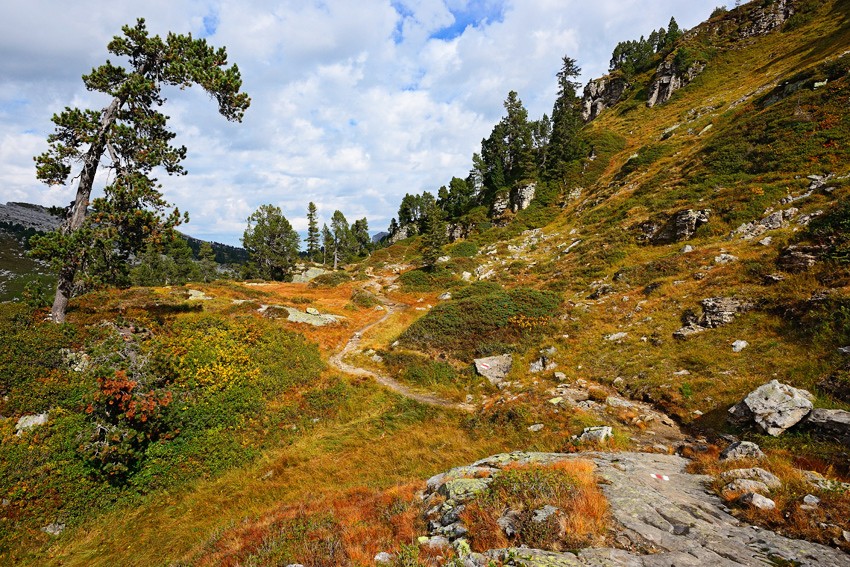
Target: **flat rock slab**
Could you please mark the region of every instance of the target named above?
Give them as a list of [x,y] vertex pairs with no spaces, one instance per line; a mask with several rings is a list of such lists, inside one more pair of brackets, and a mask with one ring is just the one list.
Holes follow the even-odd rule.
[[338,316],[318,313],[315,309],[316,313],[311,313],[303,311],[290,307],[285,307],[288,314],[287,320],[292,322],[309,324],[315,326],[324,326],[334,324],[340,321],[342,318]]
[[836,567],[850,565],[850,556],[840,551],[820,544],[786,538],[771,531],[746,524],[725,512],[720,499],[705,489],[710,477],[686,473],[685,468],[689,461],[679,456],[647,453],[604,453],[590,452],[581,454],[519,453],[499,455],[480,461],[474,465],[502,468],[510,464],[551,463],[569,459],[591,459],[597,466],[597,473],[605,482],[602,487],[616,522],[616,539],[626,547],[648,550],[649,554],[613,549],[588,549],[573,553],[554,553],[530,549],[492,550],[485,555],[491,558],[500,558],[506,565],[529,566],[591,566],[665,567],[710,566],[714,567],[767,566],[787,563],[799,566]]

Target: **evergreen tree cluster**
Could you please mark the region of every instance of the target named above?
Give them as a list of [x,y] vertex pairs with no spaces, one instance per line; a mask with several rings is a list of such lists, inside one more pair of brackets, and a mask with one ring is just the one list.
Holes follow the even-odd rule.
[[620,71],[628,78],[653,68],[657,63],[658,59],[672,50],[675,43],[683,34],[675,19],[671,17],[670,21],[666,29],[662,27],[651,32],[647,39],[642,35],[639,40],[631,40],[618,43],[613,52],[609,65],[609,72]]

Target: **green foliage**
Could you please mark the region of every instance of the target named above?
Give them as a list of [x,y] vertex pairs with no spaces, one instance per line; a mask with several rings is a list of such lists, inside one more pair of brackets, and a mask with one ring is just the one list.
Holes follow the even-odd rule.
[[833,205],[827,213],[812,220],[806,232],[807,237],[817,243],[827,247],[827,258],[839,264],[850,264],[850,202],[846,201]]
[[[170,33],[164,41],[158,36],[149,37],[143,18],[134,27],[123,26],[123,36],[115,36],[108,46],[109,53],[130,62],[130,68],[117,66],[108,61],[82,78],[87,89],[108,95],[112,101],[101,111],[68,107],[52,118],[57,130],[48,137],[49,150],[36,158],[37,177],[49,185],[63,185],[75,177],[79,178],[75,202],[69,214],[69,224],[61,230],[35,239],[32,253],[52,261],[60,274],[52,314],[55,321],[63,322],[68,300],[75,291],[76,280],[81,276],[86,286],[126,284],[128,259],[148,243],[157,241],[187,218],[175,210],[165,215],[167,205],[153,171],[160,168],[169,174],[185,174],[181,161],[186,157],[186,148],[170,145],[176,134],[167,129],[167,117],[158,110],[165,100],[161,92],[163,85],[186,87],[197,83],[218,102],[219,112],[229,120],[239,121],[250,104],[249,96],[240,92],[241,78],[237,66],[227,67],[227,51],[208,46],[205,40]],[[97,170],[104,155],[109,157],[114,176],[103,190],[103,196],[93,200],[88,215],[89,202]]]
[[713,9],[713,10],[710,15],[709,19],[713,19],[717,17],[721,16],[727,13],[728,9],[724,6],[718,6]]
[[449,248],[448,253],[453,258],[470,258],[475,257],[478,253],[478,247],[473,242],[467,241],[462,241],[456,243]]
[[[138,263],[130,272],[130,280],[133,285],[143,286],[182,285],[190,281],[196,281],[202,278],[200,266],[192,259],[192,251],[185,239],[175,234],[172,238],[167,239],[163,246],[153,243],[148,244],[144,253],[139,256]],[[214,271],[214,259],[210,262],[209,255],[213,250],[209,247],[208,255],[205,261],[205,269]]]
[[386,367],[406,382],[425,388],[434,388],[449,385],[456,385],[467,380],[448,363],[434,360],[422,355],[406,352],[389,351],[381,353]]
[[308,229],[306,241],[306,249],[307,259],[314,262],[319,260],[320,244],[320,234],[318,226],[317,211],[317,207],[313,202],[309,202],[307,212]]
[[291,280],[292,272],[298,259],[299,237],[283,214],[279,207],[268,204],[259,207],[248,219],[248,225],[242,238],[243,245],[250,255],[252,261],[260,277],[273,280]]
[[371,293],[361,288],[357,288],[352,293],[351,302],[359,307],[366,308],[372,308],[380,304],[377,298]]
[[430,270],[423,269],[411,270],[404,273],[399,277],[399,282],[402,286],[403,291],[408,292],[420,292],[437,291],[455,287],[462,283],[448,270],[436,267]]
[[[556,294],[525,288],[518,288],[513,290],[479,294],[439,304],[405,331],[400,338],[401,343],[407,346],[447,351],[459,358],[468,359],[475,355],[496,354],[521,348],[521,339],[535,336],[558,310],[561,302]],[[523,321],[529,321],[531,325],[524,325]]]
[[485,281],[477,281],[472,283],[468,286],[456,291],[453,295],[453,300],[462,300],[477,296],[493,294],[505,292],[502,286],[497,283],[484,280]]
[[351,281],[352,280],[351,276],[343,271],[336,271],[318,276],[309,282],[308,287],[315,288],[332,288]]
[[446,224],[443,219],[443,212],[434,203],[425,212],[425,216],[423,220],[422,230],[421,251],[423,263],[429,270],[433,271],[438,259],[442,256],[444,246],[448,241],[446,230]]

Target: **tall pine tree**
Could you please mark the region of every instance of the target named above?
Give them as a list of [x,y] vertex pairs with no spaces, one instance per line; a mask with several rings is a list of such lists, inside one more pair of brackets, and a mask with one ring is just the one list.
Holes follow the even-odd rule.
[[313,261],[317,261],[320,247],[320,236],[318,227],[317,210],[316,206],[313,202],[309,202],[308,206],[307,215],[308,226],[306,243],[307,247],[306,252],[308,260]]

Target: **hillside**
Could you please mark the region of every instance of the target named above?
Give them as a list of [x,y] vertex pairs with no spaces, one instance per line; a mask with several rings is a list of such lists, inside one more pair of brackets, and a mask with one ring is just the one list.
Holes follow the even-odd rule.
[[581,150],[552,180],[521,177],[449,218],[451,242],[433,267],[422,267],[428,241],[403,227],[365,261],[309,283],[221,282],[97,291],[72,300],[66,325],[44,323],[44,311],[17,304],[0,304],[0,415],[0,563],[39,565],[705,565],[847,565],[850,536],[850,253],[850,1],[773,0],[752,2],[716,14],[660,52],[650,68],[627,73],[620,68],[586,86],[581,104],[586,120],[574,139]]

